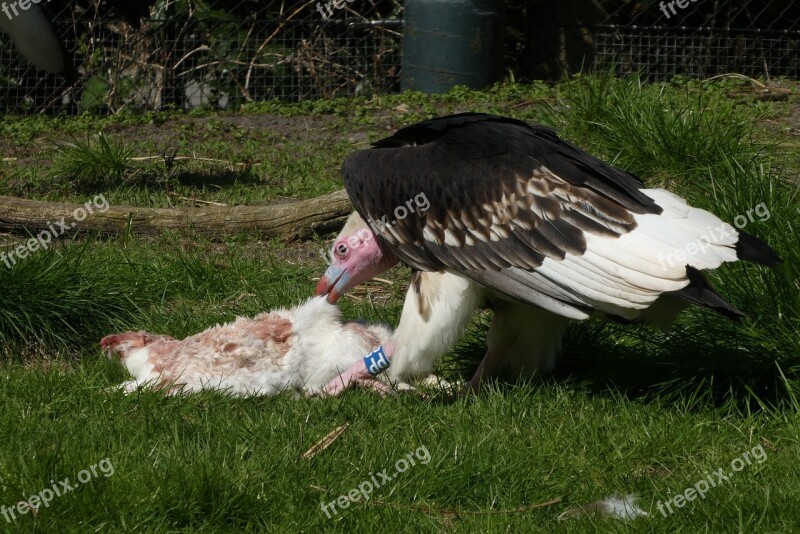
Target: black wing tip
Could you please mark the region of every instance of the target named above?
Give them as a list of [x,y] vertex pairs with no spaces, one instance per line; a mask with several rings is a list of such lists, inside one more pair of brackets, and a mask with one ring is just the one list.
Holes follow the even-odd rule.
[[[690,284],[673,294],[690,302],[713,310],[731,319],[736,320],[742,319],[746,315],[717,293],[700,270],[687,265],[686,269]],[[780,264],[784,261],[778,256],[777,252],[762,240],[743,231],[739,231],[739,239],[735,246],[738,259],[748,261],[770,267]]]
[[687,264],[686,269],[690,284],[678,291],[671,292],[671,294],[694,304],[711,309],[724,316],[734,320],[739,320],[746,316],[743,312],[739,310],[718,293],[711,285],[701,271]]
[[738,259],[747,261],[769,267],[773,267],[783,262],[783,260],[774,249],[761,239],[745,232],[738,230],[739,238],[735,246],[736,254]]

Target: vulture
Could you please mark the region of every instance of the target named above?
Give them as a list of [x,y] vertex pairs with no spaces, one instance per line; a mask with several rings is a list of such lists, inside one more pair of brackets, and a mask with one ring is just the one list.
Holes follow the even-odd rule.
[[384,326],[342,321],[338,307],[327,302],[325,298],[313,298],[291,309],[280,309],[251,318],[237,318],[234,322],[214,327],[180,341],[169,336],[138,331],[105,336],[99,344],[109,359],[118,358],[134,378],[118,386],[127,393],[143,387],[148,387],[171,394],[195,392],[204,389],[223,390],[234,396],[255,395],[271,395],[286,390],[313,394],[333,378],[351,366],[361,356],[380,345],[386,346],[390,342],[391,330]]
[[[424,373],[459,340],[476,308],[488,305],[494,312],[487,336],[487,352],[466,388],[474,391],[486,377],[529,377],[552,370],[568,321],[592,318],[666,326],[689,304],[706,307],[734,319],[743,314],[713,289],[701,271],[741,259],[772,267],[781,260],[770,246],[664,189],[647,189],[634,175],[609,165],[561,138],[548,127],[488,114],[466,113],[427,120],[407,127],[346,158],[342,168],[344,184],[355,210],[332,245],[330,264],[316,289],[334,303],[344,292],[401,262],[413,269],[399,322],[386,353],[391,365],[385,372],[392,381]],[[325,394],[337,394],[353,383],[369,384],[375,373],[360,360],[322,389]]]

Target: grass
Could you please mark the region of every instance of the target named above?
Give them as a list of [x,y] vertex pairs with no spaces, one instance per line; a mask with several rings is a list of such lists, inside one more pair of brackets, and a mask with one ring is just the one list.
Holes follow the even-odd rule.
[[[744,230],[766,238],[786,260],[776,269],[733,264],[714,273],[714,284],[749,316],[736,324],[701,310],[688,311],[670,333],[590,322],[571,326],[558,373],[535,384],[495,385],[478,397],[451,403],[405,395],[382,400],[360,390],[329,400],[276,397],[233,400],[215,392],[174,399],[147,391],[127,397],[107,389],[125,378],[123,371],[100,356],[97,340],[114,330],[143,329],[184,337],[217,322],[299,302],[311,293],[325,263],[318,252],[327,242],[283,243],[236,235],[209,242],[184,235],[64,241],[7,269],[0,262],[0,423],[0,505],[9,506],[106,458],[114,467],[113,475],[95,477],[38,511],[1,524],[6,532],[175,531],[242,532],[368,531],[693,532],[787,532],[800,530],[798,485],[800,352],[797,161],[786,149],[789,136],[761,128],[791,114],[783,104],[734,105],[727,92],[743,90],[735,82],[650,85],[600,74],[582,76],[554,87],[513,85],[477,92],[458,89],[435,98],[414,94],[286,105],[259,103],[233,114],[2,119],[3,153],[17,159],[0,163],[0,193],[60,201],[84,200],[87,192],[102,192],[111,203],[153,206],[187,204],[196,199],[236,204],[315,196],[339,188],[338,167],[343,156],[403,124],[439,114],[467,110],[497,112],[556,125],[566,137],[639,174],[649,186],[666,186],[730,222],[762,202],[770,217],[748,220]],[[345,316],[394,323],[398,320],[408,272],[399,268],[341,300]],[[613,494],[635,493],[651,516],[628,523],[588,516],[559,523],[559,513]],[[412,467],[329,519],[319,506],[330,502],[424,445],[431,463]],[[460,345],[445,357],[437,370],[450,379],[468,375],[481,355],[488,314],[480,314]],[[720,467],[730,473],[729,480],[665,518],[656,507]],[[330,447],[308,460],[301,455],[337,427],[350,424]],[[731,473],[731,462],[762,446],[767,459]],[[76,149],[63,144],[88,132],[104,132]]]
[[731,157],[748,160],[761,158],[766,144],[754,138],[752,123],[767,114],[766,106],[754,105],[744,109],[725,96],[724,88],[711,85],[701,89],[692,84],[677,86],[646,84],[634,77],[619,79],[606,72],[599,75],[580,76],[560,86],[556,105],[545,106],[543,119],[557,128],[560,132],[615,165],[660,184],[681,186],[691,178],[708,176],[709,171],[726,165]]
[[124,140],[112,140],[105,133],[101,132],[92,137],[87,137],[86,141],[77,141],[60,146],[52,171],[55,178],[63,180],[71,180],[74,188],[78,190],[94,189],[99,185],[112,184],[121,182],[127,173],[131,155],[131,149],[125,144]]
[[[390,526],[397,531],[514,531],[551,532],[557,528],[572,532],[616,531],[691,532],[699,531],[786,532],[797,529],[797,515],[785,512],[796,507],[798,476],[796,461],[798,422],[786,412],[743,414],[735,407],[711,408],[701,400],[638,403],[614,394],[597,395],[570,381],[489,391],[480,398],[446,405],[406,396],[383,401],[360,391],[335,400],[275,398],[231,400],[214,393],[178,399],[147,392],[127,397],[104,390],[121,375],[94,360],[67,369],[31,370],[0,382],[0,420],[11,441],[2,451],[2,502],[11,504],[50,485],[49,480],[74,479],[81,470],[107,457],[113,463],[114,475],[98,477],[54,501],[33,518],[25,516],[5,528],[24,532],[99,529],[168,532],[179,530],[232,532],[373,530]],[[558,512],[618,492],[635,492],[653,516],[627,525],[590,517],[556,525]],[[657,501],[664,501],[721,467],[730,473],[731,462],[761,444],[768,459],[731,474],[729,482],[710,491],[708,496],[665,518],[657,512]],[[321,507],[385,469],[392,474],[397,461],[424,445],[431,463],[412,467],[375,491],[368,502],[354,504],[328,520]],[[300,455],[336,427],[346,423],[351,425],[328,449],[307,461]],[[539,509],[532,506],[558,498],[561,502]]]

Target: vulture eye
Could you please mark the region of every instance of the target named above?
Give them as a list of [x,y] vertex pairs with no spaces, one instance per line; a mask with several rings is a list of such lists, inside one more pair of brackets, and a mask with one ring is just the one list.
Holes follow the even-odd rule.
[[340,258],[343,259],[347,256],[349,249],[346,243],[343,242],[336,245],[335,250],[336,255]]

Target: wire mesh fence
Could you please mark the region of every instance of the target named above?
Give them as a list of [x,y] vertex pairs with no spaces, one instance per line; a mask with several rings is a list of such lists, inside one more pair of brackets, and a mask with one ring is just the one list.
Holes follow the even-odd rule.
[[564,70],[573,72],[598,63],[615,63],[620,74],[640,72],[651,81],[665,80],[679,74],[696,77],[707,77],[730,72],[762,77],[779,76],[799,78],[800,4],[794,0],[567,0],[557,3],[534,0],[511,8],[512,31],[517,34],[518,46],[511,59],[516,62],[517,78],[559,78]]
[[738,73],[755,77],[780,76],[794,78],[800,77],[800,31],[785,31],[767,32],[756,30],[702,28],[649,28],[646,32],[639,29],[616,26],[609,26],[597,32],[598,61],[616,62],[620,73],[642,72],[648,80],[665,80],[681,74],[693,77],[707,77],[724,73]]
[[261,18],[265,12],[255,12],[244,18],[216,10],[200,15],[187,10],[144,21],[139,29],[119,20],[98,15],[66,18],[71,12],[66,7],[53,22],[56,34],[60,36],[79,75],[73,84],[65,83],[62,76],[44,72],[27,63],[11,46],[7,36],[0,34],[0,100],[5,110],[47,112],[88,110],[113,113],[123,108],[161,109],[167,106],[188,109],[204,106],[228,108],[247,102],[269,99],[298,100],[396,91],[399,87],[401,20],[349,17],[345,19],[323,18],[310,1],[291,17]]
[[[331,2],[308,1],[286,8],[284,0],[261,2],[253,0],[198,2],[191,0],[151,0],[150,18],[137,27],[120,19],[121,6],[115,12],[98,8],[112,1],[88,0],[94,9],[64,0],[49,0],[41,3],[78,74],[69,84],[62,76],[41,71],[22,59],[5,33],[0,32],[0,112],[114,112],[124,109],[191,109],[204,106],[232,109],[245,102],[269,99],[300,100],[399,91],[402,35],[402,0],[355,0],[334,11]],[[557,2],[515,0],[508,2],[508,62],[517,80],[559,76],[564,67],[571,71],[598,63],[616,62],[620,73],[641,72],[651,80],[666,80],[677,74],[701,77],[730,72],[762,77],[781,76],[800,78],[800,6],[791,0],[767,0],[759,3],[740,0],[568,0]]]
[[745,1],[741,0],[653,0],[644,2],[625,2],[611,9],[604,24],[595,28],[595,61],[617,62],[621,73],[640,71],[650,80],[665,80],[679,74],[695,77],[705,77],[732,72],[751,76],[800,78],[800,5],[792,0]]

